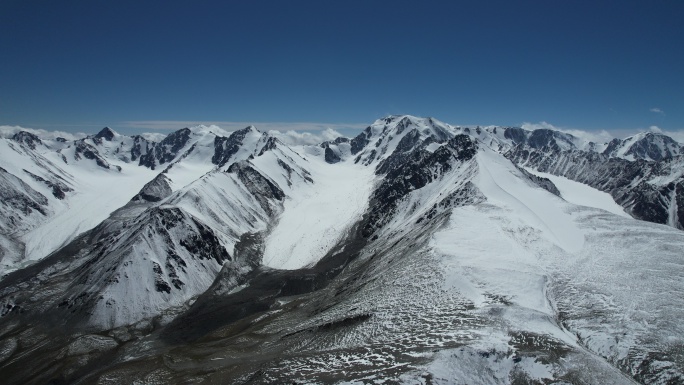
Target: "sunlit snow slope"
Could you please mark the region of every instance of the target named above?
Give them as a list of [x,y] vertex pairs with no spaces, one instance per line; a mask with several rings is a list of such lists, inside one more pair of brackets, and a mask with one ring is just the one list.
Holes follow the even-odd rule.
[[572,222],[570,218],[563,210],[560,200],[526,180],[512,163],[490,149],[486,148],[478,154],[478,162],[480,173],[477,185],[491,203],[498,204],[519,216],[525,217],[525,221],[545,233],[548,238],[554,240],[559,246],[567,251],[576,251],[582,248],[584,241],[583,233]]
[[598,190],[580,182],[573,181],[564,177],[537,171],[529,168],[527,171],[544,178],[551,180],[561,193],[562,198],[569,202],[579,205],[603,209],[614,214],[622,216],[626,218],[630,218],[623,208],[617,204],[609,194]]
[[316,262],[333,246],[339,241],[366,210],[373,186],[374,174],[372,168],[354,164],[352,159],[332,165],[327,163],[320,157],[310,156],[308,166],[314,183],[295,186],[285,200],[283,212],[266,240],[263,262],[268,267],[282,269],[298,269]]

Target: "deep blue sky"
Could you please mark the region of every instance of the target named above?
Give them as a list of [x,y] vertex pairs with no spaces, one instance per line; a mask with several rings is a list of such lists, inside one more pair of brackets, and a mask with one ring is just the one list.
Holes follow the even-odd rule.
[[211,121],[368,123],[387,114],[409,114],[434,117],[453,124],[491,124],[508,125],[544,121],[566,128],[601,129],[645,128],[652,125],[671,130],[684,128],[684,1],[360,1],[54,1],[2,0],[0,4],[0,124],[64,130],[90,131],[106,125],[125,129],[127,121]]

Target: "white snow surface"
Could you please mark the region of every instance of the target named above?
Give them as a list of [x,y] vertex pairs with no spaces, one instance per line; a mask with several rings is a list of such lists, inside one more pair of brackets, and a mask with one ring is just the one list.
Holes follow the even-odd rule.
[[526,168],[527,171],[535,175],[551,180],[561,193],[562,198],[571,203],[583,206],[592,207],[602,209],[617,215],[630,218],[629,214],[626,213],[622,207],[617,204],[609,194],[582,183],[574,181],[564,177],[537,171],[530,168]]
[[[217,134],[223,135],[228,133],[214,127],[197,126],[192,128],[191,138],[175,159],[155,170],[140,166],[137,161],[132,162],[128,157],[134,139],[114,132],[114,139],[96,142],[91,136],[83,141],[94,147],[111,166],[109,170],[99,166],[92,160],[83,158],[75,159],[73,142],[63,143],[52,141],[45,141],[48,145],[38,143],[35,150],[30,150],[9,139],[0,139],[0,165],[12,174],[18,177],[48,199],[47,216],[31,217],[25,228],[13,235],[25,244],[23,255],[3,260],[0,273],[5,273],[28,265],[43,258],[74,239],[80,234],[95,227],[116,210],[127,204],[134,195],[163,169],[169,167],[166,174],[170,181],[172,190],[176,191],[186,186],[214,168],[211,159],[214,152],[214,139]],[[23,169],[48,180],[60,179],[74,191],[66,192],[66,198],[62,200],[53,197],[51,189],[43,183],[28,176]],[[193,146],[193,151],[186,153]]]
[[578,227],[574,225],[570,217],[563,209],[563,202],[552,194],[528,181],[512,163],[500,155],[488,148],[484,148],[476,155],[480,171],[476,184],[488,199],[492,203],[514,211],[516,215],[525,217],[526,221],[555,241],[557,245],[567,251],[576,251],[582,248],[584,241],[584,234]]
[[[485,203],[455,208],[446,226],[432,236],[429,247],[438,259],[444,273],[443,290],[459,292],[477,307],[487,308],[492,296],[503,297],[512,304],[502,316],[513,330],[520,328],[549,336],[614,363],[619,362],[637,351],[660,350],[665,343],[674,346],[681,343],[682,327],[676,314],[684,288],[678,278],[682,270],[681,254],[675,245],[683,241],[682,232],[663,226],[632,219],[623,214],[610,212],[601,207],[566,202],[518,177],[516,168],[507,165],[504,158],[485,150],[476,155],[481,174],[476,179],[476,184],[487,198]],[[455,357],[435,362],[434,372],[445,377],[457,375],[458,367],[444,368]],[[591,193],[581,186],[562,186],[570,200],[579,200],[573,194],[583,196],[586,202]],[[562,327],[555,319],[559,314],[569,314]],[[544,368],[538,366],[539,372],[529,374],[542,379]],[[497,383],[476,381],[471,383]]]
[[284,204],[284,210],[266,241],[263,264],[268,267],[280,269],[297,269],[314,264],[330,250],[361,216],[367,207],[373,186],[374,173],[373,168],[354,164],[352,159],[332,165],[325,162],[322,157],[310,156],[306,165],[315,183],[293,185],[293,189],[289,192]]
[[[69,164],[62,161],[61,154],[39,144],[35,151],[27,151],[24,147],[3,138],[0,142],[0,163],[5,169],[21,179],[48,199],[48,217],[42,216],[27,224],[30,228],[15,235],[25,243],[25,258],[21,264],[14,266],[14,261],[6,260],[0,269],[2,273],[16,269],[40,259],[56,249],[72,240],[79,234],[94,227],[108,217],[110,213],[127,203],[144,184],[155,176],[156,172],[115,158],[107,159],[112,166],[121,166],[121,171],[113,169],[107,170],[96,165],[94,161],[83,159],[76,161],[71,157],[67,157]],[[56,199],[46,185],[31,178],[23,171],[24,169],[49,180],[54,180],[56,176],[72,189],[63,200]]]
[[214,151],[214,141],[216,134],[208,130],[203,126],[192,128],[193,132],[189,142],[196,147],[191,153],[176,161],[171,166],[161,165],[169,167],[165,174],[170,181],[170,187],[172,191],[176,191],[190,184],[201,176],[212,170],[215,166],[211,161]]
[[28,264],[40,259],[74,239],[79,234],[96,226],[108,217],[112,212],[126,204],[156,173],[146,168],[131,164],[122,163],[118,164],[122,167],[122,172],[105,172],[97,169],[89,170],[82,170],[77,177],[76,193],[72,196],[58,208],[54,216],[48,218],[38,226],[21,237],[26,246],[25,253]]

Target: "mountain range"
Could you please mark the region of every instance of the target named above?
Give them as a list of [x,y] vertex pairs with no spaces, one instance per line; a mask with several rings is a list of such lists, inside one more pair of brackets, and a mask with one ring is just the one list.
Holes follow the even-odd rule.
[[684,145],[661,133],[649,132],[597,144],[557,130],[491,126],[459,127],[428,118],[403,115],[380,118],[353,138],[342,137],[316,145],[290,145],[252,126],[233,132],[202,126],[181,129],[158,141],[120,134],[108,128],[80,140],[42,138],[24,130],[0,140],[0,376],[7,383],[132,383],[319,383],[610,384],[678,384],[684,382],[684,191]]

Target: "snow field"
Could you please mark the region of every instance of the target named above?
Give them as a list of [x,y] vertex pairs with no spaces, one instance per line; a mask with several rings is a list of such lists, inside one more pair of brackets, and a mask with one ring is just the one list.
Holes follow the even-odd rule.
[[560,192],[562,198],[571,203],[583,206],[598,208],[626,218],[631,218],[622,207],[617,204],[609,194],[601,191],[579,182],[573,181],[564,177],[546,173],[540,172],[530,168],[526,168],[527,171],[535,175],[549,179],[554,183]]
[[[43,258],[53,251],[73,240],[79,234],[96,226],[108,217],[114,211],[123,206],[154,176],[156,172],[133,164],[127,164],[121,163],[122,172],[115,171],[105,172],[98,170],[78,170],[79,174],[75,178],[78,182],[75,194],[62,204],[58,211],[39,226],[25,234],[22,238],[26,245],[26,259],[29,263]],[[70,171],[77,173],[76,168]]]
[[332,165],[327,164],[321,157],[308,157],[306,167],[310,172],[314,183],[299,183],[289,192],[284,204],[284,210],[274,228],[267,238],[263,260],[263,264],[271,268],[284,269],[297,269],[313,264],[325,255],[361,216],[367,207],[373,186],[374,173],[373,168],[354,164],[352,159]]
[[563,209],[563,204],[557,197],[527,181],[511,162],[488,148],[483,148],[477,156],[480,173],[476,184],[492,204],[498,205],[514,211],[516,216],[524,217],[525,222],[531,225],[544,233],[565,251],[574,252],[581,250],[584,243],[584,236],[582,232],[573,222],[570,216]]

